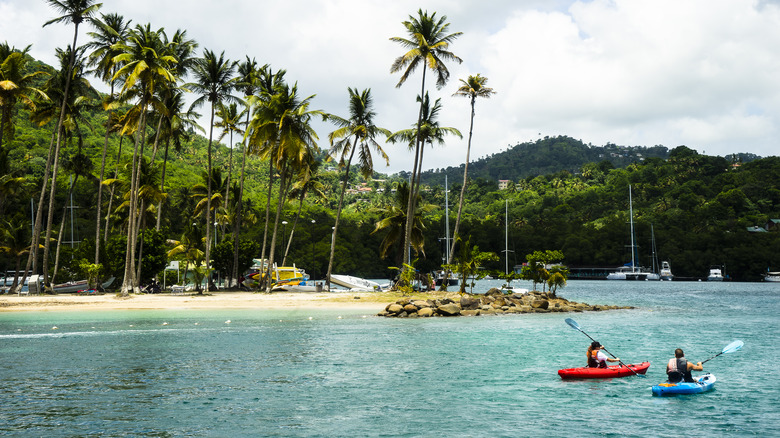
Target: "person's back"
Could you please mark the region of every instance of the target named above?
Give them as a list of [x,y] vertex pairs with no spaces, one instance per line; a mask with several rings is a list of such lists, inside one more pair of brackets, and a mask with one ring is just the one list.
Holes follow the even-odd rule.
[[667,365],[667,374],[669,382],[674,383],[682,381],[687,382],[695,382],[690,370],[695,370],[700,371],[704,369],[700,362],[695,365],[689,362],[685,357],[682,349],[679,348],[675,350],[675,358],[670,359]]

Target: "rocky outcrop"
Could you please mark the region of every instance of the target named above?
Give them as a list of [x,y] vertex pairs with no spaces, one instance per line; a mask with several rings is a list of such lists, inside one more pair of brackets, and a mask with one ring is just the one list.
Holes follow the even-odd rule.
[[592,305],[574,302],[546,293],[535,291],[505,295],[501,290],[493,288],[484,295],[474,294],[452,294],[433,299],[424,300],[405,298],[389,304],[377,316],[394,317],[433,317],[472,316],[506,314],[596,311],[622,309],[629,309],[634,307],[599,305]]

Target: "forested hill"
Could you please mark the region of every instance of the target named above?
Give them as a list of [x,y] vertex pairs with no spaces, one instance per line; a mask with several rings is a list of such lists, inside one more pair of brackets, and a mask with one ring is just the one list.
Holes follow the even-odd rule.
[[[534,142],[528,142],[516,145],[504,151],[474,160],[469,167],[469,176],[474,179],[481,178],[494,181],[499,179],[516,181],[529,177],[552,174],[562,171],[577,173],[584,164],[594,162],[609,162],[613,168],[623,168],[632,163],[640,162],[653,157],[667,159],[670,151],[667,147],[659,145],[650,147],[638,146],[620,146],[610,143],[603,146],[595,146],[567,136],[545,137]],[[423,183],[433,185],[444,185],[444,175],[448,176],[450,182],[455,182],[462,179],[464,166],[459,166],[432,170],[424,172],[422,178]],[[760,158],[752,154],[737,154],[733,159],[745,162]],[[472,155],[479,155],[479,150],[473,150]]]

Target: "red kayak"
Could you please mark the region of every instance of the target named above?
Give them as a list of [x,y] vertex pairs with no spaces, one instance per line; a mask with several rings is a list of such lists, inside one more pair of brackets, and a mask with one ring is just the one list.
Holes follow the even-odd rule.
[[636,364],[628,364],[627,366],[619,365],[613,365],[606,368],[597,368],[585,367],[564,369],[558,370],[559,376],[563,379],[585,379],[614,378],[630,376],[637,374],[645,374],[650,365],[649,361]]

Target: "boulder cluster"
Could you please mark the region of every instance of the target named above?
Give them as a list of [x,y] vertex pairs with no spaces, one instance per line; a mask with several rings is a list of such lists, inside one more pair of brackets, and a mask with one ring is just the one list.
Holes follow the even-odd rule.
[[592,305],[570,301],[545,292],[532,291],[524,293],[514,293],[507,295],[498,289],[494,288],[483,295],[479,294],[465,294],[425,300],[409,298],[403,298],[386,306],[377,316],[395,317],[469,316],[528,313],[573,312],[596,311],[619,309],[628,309],[633,307],[601,305]]

